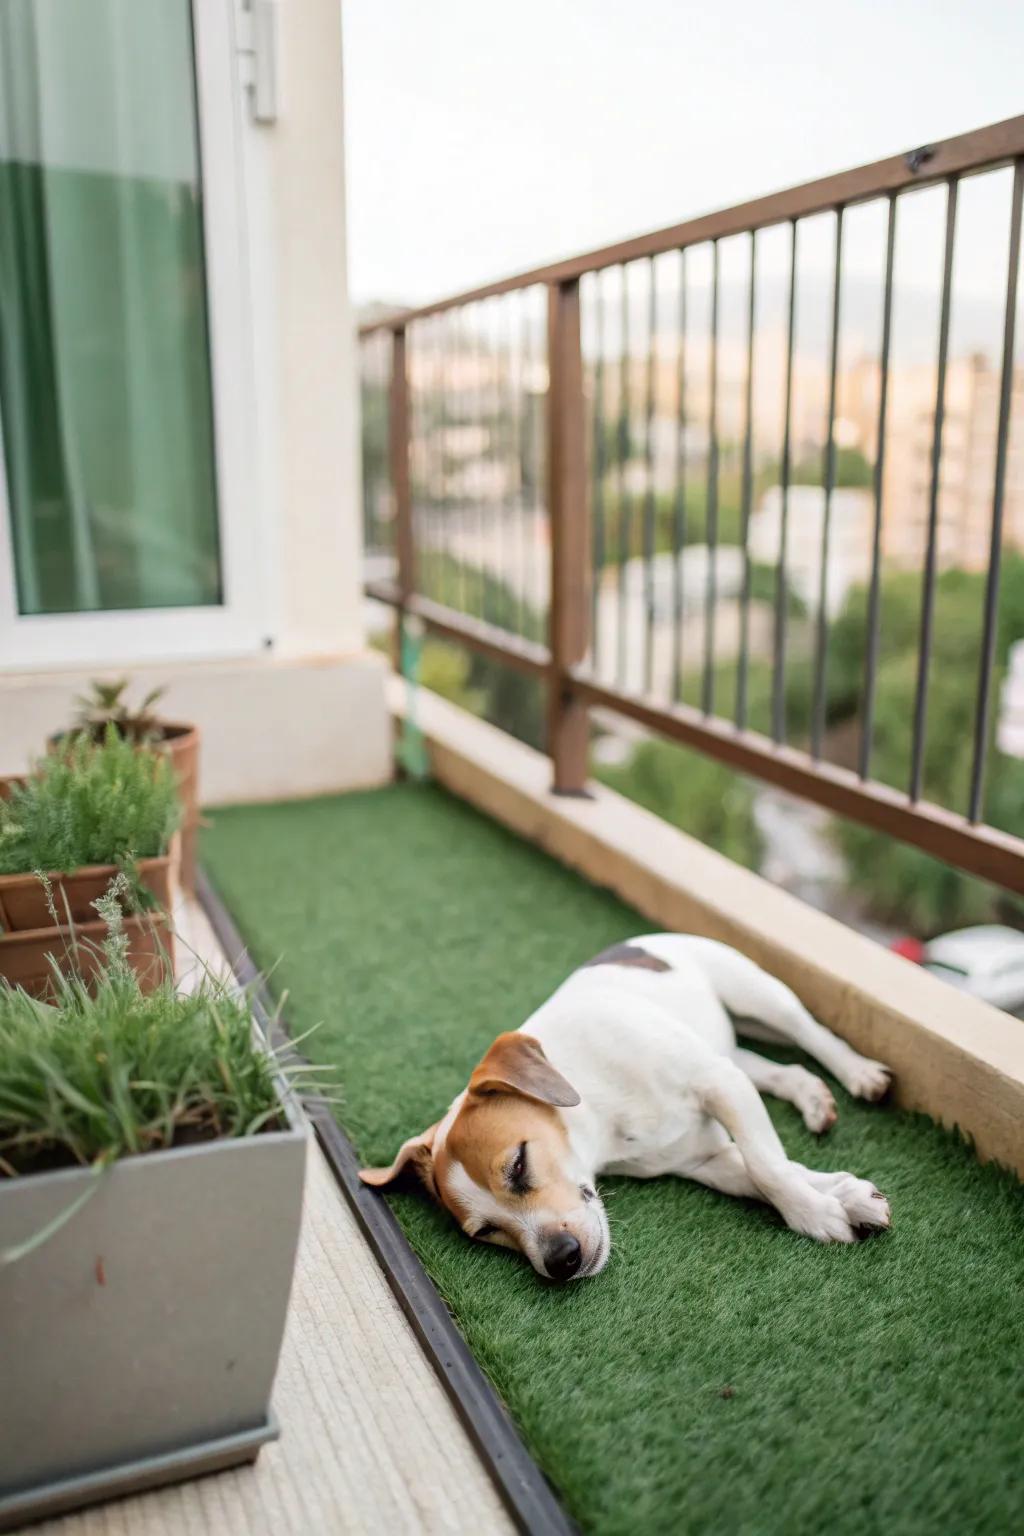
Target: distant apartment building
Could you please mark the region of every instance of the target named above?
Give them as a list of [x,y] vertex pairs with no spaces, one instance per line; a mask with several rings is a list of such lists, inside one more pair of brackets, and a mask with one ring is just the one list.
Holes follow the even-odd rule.
[[[837,616],[851,587],[867,580],[870,572],[873,521],[871,493],[861,489],[841,488],[834,490],[831,502],[825,590],[825,610],[829,617]],[[786,525],[786,572],[790,586],[812,612],[819,608],[823,548],[825,496],[822,486],[793,486],[788,491]],[[754,562],[775,566],[779,558],[782,530],[783,497],[781,487],[775,485],[766,490],[749,521],[749,549]]]
[[[947,371],[937,552],[939,565],[977,571],[987,568],[990,541],[1000,378],[992,359],[978,353],[951,359]],[[930,502],[936,371],[928,364],[892,371],[887,425],[884,482],[883,557],[905,567],[918,567],[926,541]],[[1024,549],[1024,369],[1014,376],[1005,483],[1004,546]],[[866,455],[873,458],[877,419],[878,368],[874,362],[863,362],[847,371],[840,384],[840,402],[843,420]]]

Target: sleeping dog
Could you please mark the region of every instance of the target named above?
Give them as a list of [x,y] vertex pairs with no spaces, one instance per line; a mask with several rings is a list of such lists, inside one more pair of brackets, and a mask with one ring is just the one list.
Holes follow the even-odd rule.
[[778,1064],[737,1045],[730,1013],[741,1032],[757,1039],[796,1044],[823,1064],[854,1096],[877,1101],[887,1090],[891,1075],[882,1064],[863,1057],[813,1019],[791,990],[730,947],[702,938],[658,933],[615,946],[580,968],[516,1031],[499,1035],[441,1121],[403,1144],[390,1167],[362,1169],[363,1182],[381,1190],[412,1171],[471,1238],[520,1251],[541,1275],[559,1282],[593,1276],[605,1266],[611,1249],[608,1222],[595,1182],[601,1173],[647,1178],[672,1173],[734,1196],[759,1199],[776,1207],[789,1227],[820,1242],[851,1242],[865,1230],[889,1226],[888,1201],[871,1183],[845,1172],[821,1173],[789,1160],[760,1098],[759,1090],[793,1103],[812,1132],[825,1132],[836,1119],[835,1102],[825,1083],[801,1066]]

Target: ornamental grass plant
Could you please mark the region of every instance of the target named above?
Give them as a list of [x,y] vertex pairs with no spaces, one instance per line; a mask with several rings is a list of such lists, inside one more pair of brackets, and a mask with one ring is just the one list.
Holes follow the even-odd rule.
[[12,787],[6,800],[0,800],[0,875],[42,871],[70,871],[90,865],[119,864],[164,854],[180,821],[181,810],[173,767],[164,754],[139,749],[110,723],[99,743],[83,735],[70,740],[61,750],[42,759],[27,780]]
[[20,990],[0,983],[0,1179],[66,1166],[90,1166],[99,1171],[117,1159],[225,1137],[241,1137],[286,1126],[280,1087],[289,1080],[296,1093],[309,1095],[318,1070],[298,1061],[292,1063],[261,1042],[255,1025],[251,993],[237,990],[205,971],[194,991],[178,994],[169,968],[157,988],[145,995],[128,963],[120,900],[129,882],[120,874],[96,906],[108,929],[97,969],[87,988],[71,963],[54,967],[54,1004],[39,1002]]

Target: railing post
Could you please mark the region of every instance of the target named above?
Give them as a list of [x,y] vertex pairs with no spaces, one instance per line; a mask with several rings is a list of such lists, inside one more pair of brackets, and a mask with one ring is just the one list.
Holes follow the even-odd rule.
[[573,279],[552,284],[548,291],[548,457],[551,576],[549,635],[551,662],[548,690],[548,746],[553,765],[553,792],[565,795],[584,795],[588,769],[588,710],[571,685],[569,671],[585,659],[589,644],[590,586],[589,535],[586,492],[586,460],[579,281]]
[[398,598],[394,647],[395,670],[400,670],[402,665],[401,651],[403,622],[408,602],[415,591],[416,581],[411,495],[409,424],[409,385],[407,367],[406,330],[402,326],[393,331],[389,410],[389,458],[394,516],[394,536]]

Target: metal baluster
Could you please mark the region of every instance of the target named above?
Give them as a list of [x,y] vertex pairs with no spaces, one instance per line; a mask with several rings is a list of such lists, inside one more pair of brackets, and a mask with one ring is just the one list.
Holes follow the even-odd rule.
[[618,485],[619,495],[618,518],[618,552],[619,558],[617,608],[617,657],[616,680],[618,688],[625,684],[627,653],[627,616],[626,612],[627,566],[630,551],[631,515],[630,500],[626,482],[626,469],[629,452],[631,422],[629,372],[629,302],[627,269],[624,263],[621,267],[621,319],[622,333],[620,343],[620,388],[618,438]]
[[645,471],[646,475],[643,536],[645,624],[644,691],[650,695],[653,685],[653,665],[655,614],[654,574],[655,533],[654,454],[654,422],[657,352],[657,301],[654,260],[650,258],[648,263],[649,275],[648,350],[645,439]]
[[594,380],[594,406],[593,491],[594,525],[591,634],[591,649],[593,672],[598,674],[600,657],[600,599],[605,559],[605,481],[606,463],[604,380],[604,307],[605,301],[603,273],[594,274],[595,341],[596,349]]
[[[466,460],[463,456],[459,464],[463,482],[459,519],[459,528],[461,537],[458,560],[459,594],[459,610],[467,615],[469,611],[469,570],[468,547],[472,522],[472,500],[465,483]],[[460,414],[463,426],[472,426],[472,382],[475,366],[471,348],[471,334],[468,322],[468,306],[460,306],[455,312],[457,343],[461,357],[464,383],[461,393]],[[464,432],[463,443],[467,439]]]
[[674,508],[673,515],[673,626],[672,703],[679,702],[682,692],[683,629],[684,609],[683,568],[686,529],[686,358],[686,251],[680,249],[678,379],[678,405]]
[[892,318],[894,260],[897,202],[896,195],[889,196],[882,327],[877,438],[873,482],[874,512],[871,573],[869,594],[866,661],[859,762],[860,778],[868,779],[873,738],[880,622],[880,581],[885,442]]
[[712,245],[712,270],[709,431],[707,477],[706,532],[706,549],[707,553],[704,637],[704,666],[702,692],[702,707],[705,715],[713,714],[714,700],[715,628],[717,596],[718,451],[717,416],[719,301],[719,247],[717,239]]
[[951,177],[948,182],[936,394],[932,444],[927,541],[924,567],[917,682],[915,699],[909,796],[913,802],[921,795],[926,732],[928,687],[933,624],[938,532],[945,397],[958,183],[957,177]]
[[535,424],[533,419],[531,385],[534,359],[532,341],[530,312],[531,306],[530,290],[523,290],[520,315],[522,374],[522,391],[521,396],[522,426],[523,501],[521,518],[524,549],[524,572],[526,603],[534,620],[539,616],[540,592],[537,576],[537,512],[536,501],[540,482]]
[[1015,164],[1011,206],[1008,270],[993,495],[990,547],[986,586],[969,808],[969,819],[974,823],[981,819],[990,721],[992,675],[994,663],[1001,569],[1002,537],[1006,468],[1013,387],[1017,298],[1021,243],[1022,202],[1024,198],[1024,159]]
[[516,324],[520,293],[517,289],[508,295],[505,308],[505,339],[508,357],[509,449],[511,469],[510,512],[512,533],[515,543],[515,579],[513,589],[516,615],[515,624],[516,631],[521,637],[524,633],[524,543],[522,533],[522,449],[520,407],[521,393],[521,354]]
[[480,300],[474,305],[477,357],[477,390],[476,413],[481,448],[478,462],[477,509],[478,540],[477,579],[479,586],[479,616],[486,622],[492,621],[491,587],[488,577],[488,523],[485,491],[490,453],[492,445],[490,429],[487,424],[488,396],[489,350],[486,332],[486,301]]
[[735,719],[738,728],[746,729],[748,698],[749,636],[752,565],[749,547],[749,528],[753,491],[753,392],[756,313],[756,231],[751,231],[747,326],[747,367],[745,385],[745,426],[743,454],[741,507],[743,560],[740,625],[740,644],[737,682]]
[[787,589],[786,557],[787,552],[789,488],[791,465],[791,430],[795,305],[797,273],[797,219],[791,221],[790,279],[789,285],[783,446],[780,472],[781,476],[780,539],[776,579],[772,703],[772,726],[774,742],[781,743],[785,736],[785,656]]
[[832,500],[835,482],[836,458],[834,429],[835,420],[840,317],[843,209],[840,205],[836,212],[830,351],[828,416],[823,471],[824,482],[821,557],[817,616],[812,728],[812,756],[817,760],[821,755],[825,721],[828,630],[827,604]]
[[494,514],[496,525],[495,545],[500,584],[500,621],[503,628],[513,631],[515,622],[514,594],[508,562],[508,496],[503,488],[508,469],[507,358],[503,344],[502,323],[507,299],[499,295],[492,300],[493,386],[495,483]]

